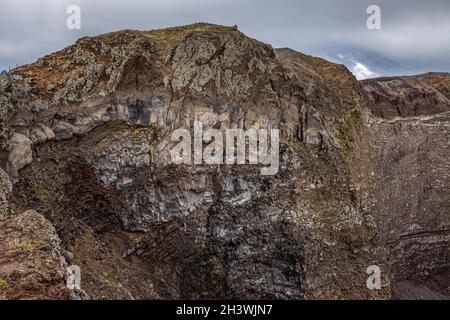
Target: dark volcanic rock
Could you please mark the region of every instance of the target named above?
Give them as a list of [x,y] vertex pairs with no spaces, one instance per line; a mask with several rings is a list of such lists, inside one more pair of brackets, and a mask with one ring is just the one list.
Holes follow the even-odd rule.
[[[393,200],[384,193],[387,178],[397,179],[399,188],[405,176],[386,164],[397,151],[380,154],[380,144],[401,148],[423,145],[419,140],[400,134],[390,119],[368,115],[367,106],[377,115],[390,114],[391,104],[375,105],[377,86],[370,83],[372,95],[368,95],[345,67],[287,49],[274,49],[231,28],[205,24],[144,32],[128,30],[80,40],[72,46],[12,71],[13,77],[1,81],[2,139],[0,162],[14,182],[11,200],[14,214],[30,209],[37,209],[55,226],[64,248],[73,253],[72,263],[82,268],[82,288],[93,298],[222,298],[281,299],[336,298],[340,299],[389,298],[391,294],[388,252],[399,257],[391,263],[394,282],[406,262],[414,264],[412,257],[428,250],[407,241],[391,246],[412,223],[411,212],[403,207],[412,194],[399,195]],[[258,165],[174,165],[171,160],[171,132],[180,128],[191,130],[194,120],[201,120],[205,128],[280,129],[280,170],[275,176],[262,176]],[[423,168],[431,155],[442,174],[446,174],[445,155],[439,158],[433,144],[430,149],[420,149],[421,158],[409,159],[410,170]],[[431,209],[423,218],[423,224],[435,227],[445,220],[445,211],[431,211],[437,197],[434,192],[425,206]],[[367,267],[378,265],[382,273],[382,289],[370,290],[366,287]],[[430,254],[430,264],[419,264],[432,271],[444,266],[443,256]],[[449,180],[441,178],[438,189],[444,192]],[[447,209],[448,196],[438,193]],[[399,209],[399,219],[386,212]],[[441,146],[446,140],[444,132],[436,144]],[[419,118],[417,130],[427,124]],[[447,239],[439,239],[441,245],[447,247]]]
[[15,216],[9,216],[9,207],[5,202],[9,197],[11,185],[6,174],[0,168],[0,289],[0,299],[69,299],[71,293],[65,286],[66,265],[60,254],[60,240],[54,228],[48,220],[32,209]]
[[[425,282],[442,274],[447,274],[450,266],[450,150],[450,105],[449,100],[450,74],[427,74],[413,77],[385,78],[364,81],[365,88],[377,103],[370,106],[373,113],[382,117],[371,117],[368,122],[375,146],[374,169],[377,186],[375,196],[380,217],[380,225],[383,238],[391,252],[391,270],[394,283],[410,283],[399,288],[409,288],[413,282]],[[395,291],[398,297],[412,297],[415,290],[399,289]],[[448,294],[448,276],[443,276],[447,285],[447,289],[440,289],[435,295]],[[422,290],[418,290],[416,298],[420,297]],[[387,97],[386,101],[379,97]],[[423,283],[418,286],[426,287]],[[387,99],[392,102],[386,104]]]
[[391,119],[397,117],[409,117],[423,115],[433,115],[445,112],[450,110],[450,74],[446,73],[429,73],[425,75],[397,77],[391,77],[372,79],[362,81],[364,88],[369,94],[375,102],[374,106],[371,108],[374,115],[386,119]]

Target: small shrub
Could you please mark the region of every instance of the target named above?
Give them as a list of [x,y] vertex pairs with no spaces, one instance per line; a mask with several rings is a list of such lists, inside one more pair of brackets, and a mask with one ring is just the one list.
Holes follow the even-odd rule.
[[36,190],[36,194],[38,197],[39,198],[44,200],[48,198],[49,193],[47,189],[46,188],[42,186],[38,186]]

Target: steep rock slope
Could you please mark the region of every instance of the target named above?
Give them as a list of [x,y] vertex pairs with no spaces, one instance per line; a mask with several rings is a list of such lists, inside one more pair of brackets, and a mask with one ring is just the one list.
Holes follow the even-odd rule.
[[386,119],[392,119],[396,117],[408,117],[433,115],[450,111],[450,75],[447,73],[429,73],[416,76],[390,77],[371,79],[363,81],[364,87],[372,98],[374,102],[371,109],[375,116]]
[[[387,255],[378,232],[375,207],[370,195],[375,185],[370,164],[373,151],[367,140],[369,136],[363,121],[363,108],[368,102],[365,92],[346,68],[286,49],[273,50],[270,46],[249,38],[233,28],[204,24],[145,32],[128,30],[80,40],[72,46],[1,77],[2,142],[0,162],[14,183],[12,196],[13,216],[29,209],[36,209],[52,222],[62,240],[63,247],[74,253],[74,262],[82,269],[82,288],[93,298],[390,298]],[[174,165],[170,158],[172,131],[179,128],[191,129],[194,120],[201,120],[205,128],[280,128],[280,171],[274,176],[262,176],[257,165]],[[368,290],[366,269],[372,265],[380,266],[383,278],[381,290]]]
[[72,295],[65,285],[66,262],[61,255],[60,240],[54,228],[49,221],[35,211],[31,210],[22,213],[16,216],[9,216],[9,199],[12,188],[9,178],[4,171],[0,168],[0,290],[0,299],[68,299]]
[[369,105],[373,113],[368,122],[375,146],[374,169],[377,187],[375,195],[379,216],[381,234],[391,253],[391,269],[395,295],[400,298],[450,298],[450,196],[450,74],[440,73],[432,73],[423,75],[406,77],[371,79],[362,83],[374,103]]

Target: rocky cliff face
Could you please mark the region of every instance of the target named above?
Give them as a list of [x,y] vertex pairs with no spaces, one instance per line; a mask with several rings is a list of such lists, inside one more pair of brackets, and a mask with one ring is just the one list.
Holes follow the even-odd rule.
[[[380,153],[380,146],[411,143],[391,123],[389,104],[381,105],[377,99],[378,83],[360,85],[345,67],[287,49],[276,49],[247,37],[233,28],[204,24],[146,32],[123,31],[80,40],[72,46],[0,77],[0,97],[2,117],[0,162],[14,185],[11,196],[0,198],[13,209],[4,216],[8,224],[16,221],[25,210],[35,209],[51,222],[62,241],[58,250],[72,251],[75,257],[67,262],[81,266],[83,290],[92,298],[269,298],[292,299],[317,298],[390,298],[392,277],[396,282],[408,262],[420,267],[408,257],[428,251],[427,244],[401,241],[391,246],[413,222],[410,211],[404,207],[411,194],[398,195],[394,200],[386,198],[386,179],[405,174],[385,165],[392,152]],[[280,168],[275,176],[262,176],[257,165],[177,165],[171,162],[171,132],[180,128],[192,130],[194,120],[202,121],[204,128],[280,129]],[[425,205],[431,211],[421,216],[425,226],[437,226],[433,221],[444,221],[448,212],[447,180],[441,177],[437,191],[432,191]],[[367,267],[378,265],[382,273],[382,287],[378,291],[366,288]],[[431,254],[428,275],[447,265],[449,256]],[[442,173],[447,175],[445,154],[428,144]],[[20,279],[6,274],[8,288],[19,288]],[[447,206],[441,213],[432,211],[440,191],[442,204]],[[430,161],[412,159],[421,173]],[[404,254],[389,264],[388,257],[399,250]],[[436,143],[443,146],[449,140],[442,136]],[[440,239],[442,247],[448,248],[446,239]],[[421,154],[432,155],[426,148]]]
[[[370,105],[375,117],[371,117],[368,123],[375,145],[374,169],[377,187],[375,192],[380,220],[381,233],[391,253],[391,270],[395,285],[394,290],[399,297],[423,296],[428,298],[445,296],[449,297],[450,237],[450,201],[449,197],[450,179],[450,122],[450,74],[430,74],[411,77],[385,78],[364,81],[363,85],[375,103]],[[412,283],[417,283],[425,280],[426,285],[421,284],[414,289]]]
[[65,287],[66,263],[61,254],[60,239],[51,223],[32,209],[14,216],[10,215],[9,199],[12,188],[9,178],[4,171],[0,169],[0,287],[0,299],[67,299],[71,297],[71,292]]

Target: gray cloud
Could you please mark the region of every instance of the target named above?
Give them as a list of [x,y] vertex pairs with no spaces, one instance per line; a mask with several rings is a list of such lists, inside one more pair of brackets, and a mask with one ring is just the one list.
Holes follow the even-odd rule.
[[[358,77],[399,74],[410,74],[431,71],[450,71],[450,0],[289,0],[268,1],[264,0],[122,0],[33,0],[1,0],[0,39],[0,68],[30,63],[40,57],[69,45],[82,36],[99,34],[127,28],[145,30],[202,21],[228,25],[237,24],[243,33],[278,47],[289,47],[302,52],[323,57],[336,62],[346,64]],[[82,12],[82,30],[67,30],[65,24],[67,16],[66,9],[69,4],[80,5]],[[382,30],[371,31],[366,28],[366,9],[371,3],[381,6]]]

